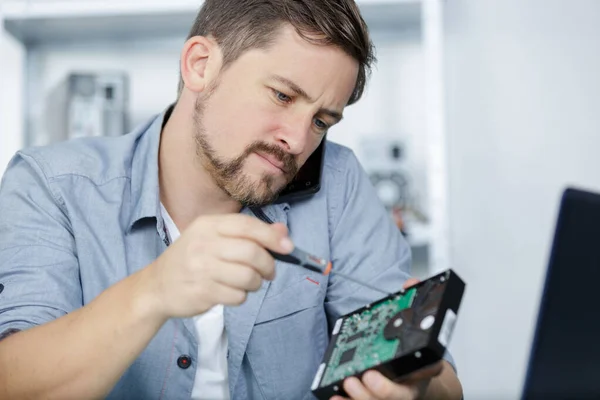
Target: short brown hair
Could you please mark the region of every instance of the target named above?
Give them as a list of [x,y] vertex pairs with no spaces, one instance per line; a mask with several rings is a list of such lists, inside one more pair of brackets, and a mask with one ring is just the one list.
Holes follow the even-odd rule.
[[[223,54],[223,68],[239,58],[245,51],[254,48],[266,48],[273,43],[278,29],[285,23],[291,24],[302,38],[311,43],[323,45],[332,45],[340,48],[359,63],[359,70],[356,85],[348,104],[352,104],[359,100],[363,93],[372,65],[375,61],[374,48],[369,36],[367,27],[354,0],[205,0],[187,39],[196,36],[212,36],[221,47]],[[183,82],[180,77],[179,92],[183,89]]]

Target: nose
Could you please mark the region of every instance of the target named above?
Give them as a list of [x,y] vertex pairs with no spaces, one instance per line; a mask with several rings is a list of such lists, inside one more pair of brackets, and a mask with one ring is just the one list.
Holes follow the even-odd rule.
[[307,148],[311,131],[310,130],[312,123],[312,117],[308,118],[305,116],[297,116],[294,118],[290,118],[286,121],[282,123],[281,129],[278,130],[276,136],[276,141],[288,152],[293,155],[301,155]]

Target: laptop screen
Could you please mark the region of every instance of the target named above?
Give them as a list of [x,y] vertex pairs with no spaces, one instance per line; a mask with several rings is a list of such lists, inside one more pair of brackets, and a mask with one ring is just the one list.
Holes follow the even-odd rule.
[[600,195],[567,188],[562,199],[534,338],[522,399],[577,399],[600,398]]

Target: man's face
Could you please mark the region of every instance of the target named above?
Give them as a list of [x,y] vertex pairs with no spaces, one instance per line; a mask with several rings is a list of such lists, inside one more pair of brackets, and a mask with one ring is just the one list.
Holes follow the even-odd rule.
[[338,122],[355,86],[358,72],[358,63],[340,49],[310,44],[300,37],[291,27],[285,26],[280,32],[274,44],[266,50],[254,49],[247,51],[225,69],[210,89],[200,95],[196,106],[195,129],[198,156],[203,168],[209,172],[217,185],[231,197],[244,205],[262,205],[273,201],[281,190],[293,179],[299,169],[320,144],[328,128]]

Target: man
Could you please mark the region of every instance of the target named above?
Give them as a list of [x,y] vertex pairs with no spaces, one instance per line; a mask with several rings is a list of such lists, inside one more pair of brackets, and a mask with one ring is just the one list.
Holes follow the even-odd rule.
[[[287,254],[296,246],[332,260],[336,268],[392,292],[408,282],[409,248],[378,201],[356,159],[348,149],[327,142],[320,192],[303,200],[273,202],[323,140],[328,129],[341,119],[344,108],[361,98],[373,52],[364,23],[353,0],[207,0],[181,53],[181,82],[178,103],[136,131],[116,139],[87,139],[18,152],[5,172],[0,193],[0,336],[0,398],[222,399],[226,398],[311,399],[310,385],[327,346],[331,323],[338,317],[382,296],[351,283],[274,261],[267,250]],[[352,399],[461,398],[460,384],[450,363],[446,361],[398,384],[375,372],[345,382],[344,388]],[[253,215],[264,215],[275,222],[271,226]]]

